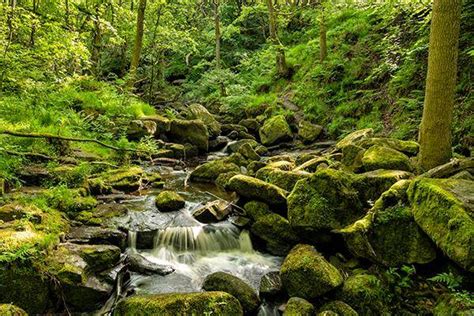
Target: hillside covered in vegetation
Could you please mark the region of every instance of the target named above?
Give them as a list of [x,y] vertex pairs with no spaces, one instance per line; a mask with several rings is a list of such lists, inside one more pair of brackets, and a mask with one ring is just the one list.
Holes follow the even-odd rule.
[[8,0],[0,3],[0,315],[13,315],[82,312],[103,315],[468,315],[473,312],[474,234],[474,130],[472,83],[474,4],[468,1],[428,0],[419,1],[229,0]]

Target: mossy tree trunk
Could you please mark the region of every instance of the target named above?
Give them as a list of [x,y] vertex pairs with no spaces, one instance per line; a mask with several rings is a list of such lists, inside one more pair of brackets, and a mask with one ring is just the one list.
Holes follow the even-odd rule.
[[285,53],[278,39],[277,30],[277,21],[275,9],[273,2],[273,0],[267,0],[267,4],[269,16],[269,33],[272,44],[276,47],[277,52],[276,53],[276,62],[277,74],[282,77],[286,77],[288,73],[288,68],[286,62]]
[[327,38],[326,34],[327,32],[324,14],[324,9],[322,6],[321,10],[320,23],[320,29],[319,33],[320,41],[320,60],[322,63],[325,59],[327,55]]
[[[220,0],[213,0],[214,11],[214,15],[215,37],[215,57],[216,69],[219,70],[221,69],[221,40],[220,17]],[[226,96],[226,91],[225,86],[223,81],[219,81],[219,85],[221,96]]]
[[146,0],[139,0],[138,10],[136,28],[136,32],[133,51],[131,60],[130,69],[130,80],[128,85],[133,86],[136,74],[137,69],[139,64],[142,47],[143,40],[144,26],[144,19],[146,7]]
[[452,137],[451,133],[457,68],[458,46],[458,40],[460,29],[461,0],[434,0],[433,6],[429,46],[428,67],[423,114],[419,134],[420,149],[419,162],[421,169],[426,170],[447,162],[452,156]]

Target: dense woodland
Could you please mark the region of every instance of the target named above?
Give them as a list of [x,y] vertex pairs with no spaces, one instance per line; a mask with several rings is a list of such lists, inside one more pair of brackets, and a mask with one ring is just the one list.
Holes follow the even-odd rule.
[[474,98],[472,92],[474,48],[474,2],[465,0],[96,0],[0,0],[0,315],[50,314],[151,315],[470,315],[474,312],[474,159]]

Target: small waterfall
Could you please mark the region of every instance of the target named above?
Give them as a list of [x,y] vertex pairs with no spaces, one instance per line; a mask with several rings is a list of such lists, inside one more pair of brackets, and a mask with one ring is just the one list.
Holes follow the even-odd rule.
[[158,232],[155,238],[155,250],[162,248],[171,248],[176,251],[182,252],[193,251],[204,253],[216,251],[237,250],[248,252],[253,252],[253,248],[251,242],[248,232],[244,232],[240,233],[238,229],[232,226],[215,226],[210,225],[206,226],[178,227],[169,227]]
[[136,252],[137,236],[137,232],[135,231],[128,231],[128,245],[130,249],[132,252]]

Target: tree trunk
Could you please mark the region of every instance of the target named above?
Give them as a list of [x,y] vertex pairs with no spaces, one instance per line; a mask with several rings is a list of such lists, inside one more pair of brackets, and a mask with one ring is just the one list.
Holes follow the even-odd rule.
[[277,74],[282,77],[285,77],[288,73],[288,69],[286,63],[285,54],[283,49],[278,39],[277,32],[277,24],[276,15],[274,7],[272,0],[267,0],[267,4],[269,16],[269,33],[272,44],[276,47],[277,52],[276,60]]
[[324,8],[322,8],[320,22],[320,30],[319,34],[320,40],[320,60],[322,63],[325,59],[327,55],[327,38],[326,34],[327,32],[324,15]]
[[94,21],[94,30],[92,46],[91,59],[93,66],[93,71],[96,76],[98,76],[99,72],[100,61],[101,43],[102,38],[101,27],[100,14],[99,5],[97,5],[96,9],[96,13]]
[[[215,37],[215,55],[216,69],[221,69],[221,41],[220,18],[220,0],[213,0],[214,8],[214,15]],[[220,81],[219,83],[220,91],[221,96],[226,96],[226,91],[225,87],[224,82]]]
[[448,162],[452,155],[451,143],[452,139],[451,133],[457,68],[458,46],[458,40],[460,29],[461,0],[434,0],[433,6],[429,46],[428,68],[425,92],[425,97],[423,113],[419,135],[420,148],[419,161],[421,169],[427,170],[444,163]]
[[138,8],[137,20],[136,29],[136,33],[133,51],[131,60],[130,71],[130,85],[132,86],[135,79],[136,71],[139,64],[142,46],[144,29],[144,18],[146,6],[146,0],[140,0]]

